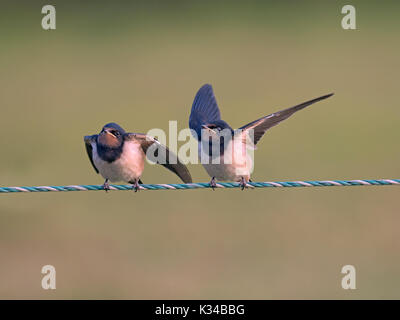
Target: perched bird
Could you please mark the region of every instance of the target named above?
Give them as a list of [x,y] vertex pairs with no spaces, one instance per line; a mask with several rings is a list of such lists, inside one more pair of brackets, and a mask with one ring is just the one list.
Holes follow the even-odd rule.
[[185,165],[180,162],[176,155],[169,151],[167,147],[161,144],[155,139],[145,134],[137,133],[128,133],[116,123],[109,123],[104,126],[98,135],[85,136],[84,139],[88,156],[96,172],[101,174],[105,179],[103,186],[106,191],[110,189],[108,181],[114,182],[119,181],[124,181],[133,184],[133,188],[136,192],[142,182],[140,178],[144,169],[145,158],[146,156],[165,167],[176,174],[183,182],[188,183],[192,182],[191,176]]
[[[246,187],[246,182],[251,182],[250,175],[253,165],[253,161],[248,152],[248,148],[255,148],[257,143],[268,129],[276,125],[289,117],[296,112],[310,105],[327,98],[333,95],[333,93],[325,95],[286,109],[271,114],[249,123],[234,131],[228,123],[222,120],[218,106],[211,85],[207,84],[200,88],[196,95],[193,103],[189,120],[189,126],[192,131],[193,136],[198,139],[199,156],[203,165],[207,172],[212,178],[209,185],[213,188],[216,187],[216,180],[240,182],[242,190]],[[217,145],[215,148],[215,141]]]

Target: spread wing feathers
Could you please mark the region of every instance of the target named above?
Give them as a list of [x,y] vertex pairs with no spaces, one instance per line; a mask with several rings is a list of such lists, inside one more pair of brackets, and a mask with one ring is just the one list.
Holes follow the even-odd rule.
[[245,125],[238,129],[244,130],[254,129],[254,144],[255,146],[268,129],[278,124],[282,121],[288,118],[293,114],[298,111],[303,109],[308,106],[325,99],[330,97],[334,94],[331,93],[300,104],[277,112],[261,118]]
[[205,84],[200,88],[195,97],[193,103],[189,120],[189,128],[196,131],[201,130],[201,124],[212,123],[216,120],[221,120],[220,112],[215,98],[211,84]]
[[125,135],[125,140],[135,140],[139,142],[144,152],[149,160],[155,163],[162,165],[174,173],[185,183],[191,183],[192,179],[190,174],[186,166],[180,161],[176,155],[154,138],[149,136],[145,134],[137,133],[129,133]]
[[93,161],[93,152],[91,143],[94,142],[96,142],[97,138],[97,135],[93,135],[91,136],[85,136],[84,139],[85,144],[87,153],[90,161],[92,165],[96,172],[97,173],[99,173],[99,171],[96,167]]

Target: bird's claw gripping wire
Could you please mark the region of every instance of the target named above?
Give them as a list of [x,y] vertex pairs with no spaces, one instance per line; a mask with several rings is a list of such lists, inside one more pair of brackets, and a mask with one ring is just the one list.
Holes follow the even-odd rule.
[[132,187],[132,191],[133,189],[135,193],[136,192],[140,189],[139,183],[139,179],[135,179],[133,184]]
[[103,185],[103,189],[107,192],[110,190],[110,186],[108,182],[108,179],[106,179]]
[[215,189],[217,186],[215,177],[212,177],[211,181],[210,182],[210,187],[211,187],[214,192],[215,190]]
[[242,191],[246,188],[248,188],[248,184],[246,182],[244,177],[241,177],[241,179],[239,183],[239,185]]

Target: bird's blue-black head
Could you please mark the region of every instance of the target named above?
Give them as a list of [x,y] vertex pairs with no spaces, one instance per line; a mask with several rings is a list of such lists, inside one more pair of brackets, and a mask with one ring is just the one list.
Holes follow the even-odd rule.
[[101,131],[98,136],[97,141],[97,151],[101,159],[108,162],[112,162],[118,159],[122,152],[123,148],[125,131],[122,127],[115,123],[109,123],[104,125]]
[[121,135],[126,133],[124,129],[116,123],[112,122],[113,123],[109,123],[103,126],[102,130],[108,129],[108,130],[112,131],[119,132]]
[[[198,139],[201,144],[201,149],[204,151],[208,149],[208,155],[212,157],[223,155],[225,150],[228,146],[234,135],[234,131],[229,125],[229,124],[222,120],[216,120],[212,123],[202,124],[201,135]],[[207,149],[204,150],[205,146]]]

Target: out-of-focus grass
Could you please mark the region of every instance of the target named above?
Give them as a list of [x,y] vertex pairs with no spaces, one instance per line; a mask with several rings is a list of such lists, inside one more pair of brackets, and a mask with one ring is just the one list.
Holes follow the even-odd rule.
[[[57,4],[57,30],[44,32],[40,27],[40,4],[33,2],[17,5],[9,2],[1,13],[0,87],[1,129],[0,185],[59,185],[103,182],[92,169],[85,153],[82,136],[98,132],[106,122],[115,121],[131,131],[145,132],[152,128],[168,129],[168,120],[178,120],[179,128],[186,128],[192,100],[198,88],[206,82],[212,83],[224,118],[235,127],[280,109],[332,91],[335,96],[298,114],[270,131],[258,145],[254,177],[255,181],[297,179],[386,178],[399,177],[398,123],[400,114],[397,96],[400,46],[397,40],[399,28],[397,3],[381,6],[356,2],[358,31],[345,31],[340,28],[340,5],[331,3],[277,4],[254,2],[242,5],[177,2],[173,5],[105,3],[80,6],[65,2]],[[101,192],[0,195],[0,298],[381,298],[399,298],[399,250],[397,188],[361,188],[274,190],[204,190],[181,192]],[[341,266],[352,263],[357,269],[357,291],[348,292],[340,289]],[[148,165],[142,179],[149,183],[178,182],[177,178],[164,169]],[[53,264],[57,271],[57,291],[48,292],[41,289],[41,266]],[[195,182],[209,179],[200,166],[190,165]]]

